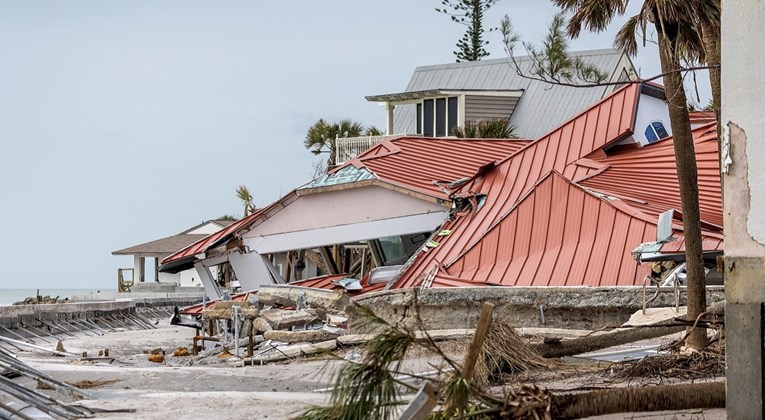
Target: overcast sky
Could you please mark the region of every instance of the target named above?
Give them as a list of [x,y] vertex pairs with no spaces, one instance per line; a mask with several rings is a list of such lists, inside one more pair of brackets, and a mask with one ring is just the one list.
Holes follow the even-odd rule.
[[[365,95],[404,91],[415,66],[454,62],[454,44],[465,29],[435,12],[439,0],[333,1],[226,1],[152,0],[110,1],[0,1],[0,207],[0,288],[116,288],[116,268],[132,266],[132,258],[111,256],[112,251],[177,233],[206,219],[242,212],[233,190],[246,183],[261,207],[310,179],[314,158],[302,145],[305,130],[319,118],[336,119],[347,117],[384,128],[386,115],[380,107],[364,100]],[[485,22],[494,27],[507,12],[523,39],[539,43],[556,8],[544,1],[500,0],[489,12]],[[572,50],[610,47],[616,26],[606,34],[585,35],[571,44]],[[658,74],[657,50],[650,47],[633,60],[643,77]],[[491,58],[504,57],[498,33],[489,34]]]

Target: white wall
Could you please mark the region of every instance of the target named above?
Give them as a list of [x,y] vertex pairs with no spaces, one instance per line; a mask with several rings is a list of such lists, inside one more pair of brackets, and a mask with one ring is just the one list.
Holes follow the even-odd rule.
[[657,120],[662,122],[668,134],[672,135],[667,105],[664,101],[641,93],[638,105],[638,110],[636,115],[634,131],[635,131],[633,136],[641,145],[645,145],[649,144],[645,134],[645,130],[650,123]]
[[216,223],[211,221],[191,231],[187,232],[187,234],[204,234],[208,235],[219,231],[223,228]]
[[441,205],[429,202],[384,188],[375,186],[366,187],[312,194],[300,197],[272,216],[243,235],[244,239],[264,235],[301,231],[321,227],[367,222],[395,217],[426,213],[430,211],[444,211],[448,208]]

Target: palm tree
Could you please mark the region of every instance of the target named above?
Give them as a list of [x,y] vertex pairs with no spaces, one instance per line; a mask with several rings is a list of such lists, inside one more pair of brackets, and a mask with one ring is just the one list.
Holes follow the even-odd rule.
[[[706,310],[706,300],[699,206],[696,157],[687,107],[687,100],[683,84],[681,58],[705,57],[705,51],[700,29],[701,3],[709,4],[715,0],[688,1],[684,0],[645,0],[639,15],[632,17],[618,33],[614,44],[625,49],[628,54],[634,55],[637,49],[636,30],[640,29],[644,32],[649,23],[655,28],[658,39],[660,60],[669,111],[670,122],[672,129],[682,209],[685,241],[688,294],[688,318],[694,319]],[[553,0],[562,10],[573,13],[568,25],[568,34],[573,37],[578,36],[582,28],[597,32],[606,29],[615,16],[624,14],[629,0]],[[686,340],[686,346],[698,349],[707,343],[706,329],[695,328]]]
[[253,197],[245,185],[240,185],[235,191],[236,197],[240,199],[242,203],[243,207],[243,218],[255,212],[257,208],[254,204]]
[[488,119],[490,120],[470,121],[466,121],[464,126],[457,126],[452,129],[452,135],[461,138],[504,138],[509,139],[518,137],[514,133],[514,127],[508,124],[508,119]]
[[365,128],[361,123],[348,119],[344,119],[332,124],[327,123],[325,119],[320,119],[307,130],[304,142],[305,149],[312,149],[313,153],[317,154],[325,152],[322,149],[326,148],[330,155],[327,160],[327,164],[330,169],[336,165],[335,159],[336,153],[336,148],[335,139],[341,137],[359,137],[365,132]]

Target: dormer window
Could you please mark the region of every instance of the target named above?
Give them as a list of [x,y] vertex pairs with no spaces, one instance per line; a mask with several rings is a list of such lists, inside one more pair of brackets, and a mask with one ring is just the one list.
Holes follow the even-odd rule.
[[427,137],[443,137],[451,135],[452,129],[458,125],[458,97],[454,96],[428,99],[424,99],[422,102],[417,104],[417,120],[416,125],[417,129],[417,133]]
[[668,137],[669,135],[662,122],[657,120],[650,123],[645,130],[645,136],[649,143],[652,143],[664,138]]

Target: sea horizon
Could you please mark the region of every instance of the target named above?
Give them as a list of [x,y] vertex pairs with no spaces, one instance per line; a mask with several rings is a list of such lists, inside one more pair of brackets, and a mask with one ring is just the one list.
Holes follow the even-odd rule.
[[34,297],[39,289],[39,295],[43,296],[47,295],[54,299],[57,295],[60,299],[71,298],[72,294],[84,292],[116,292],[116,289],[110,288],[0,288],[0,306],[5,305],[11,305],[16,302],[22,301],[29,297]]

